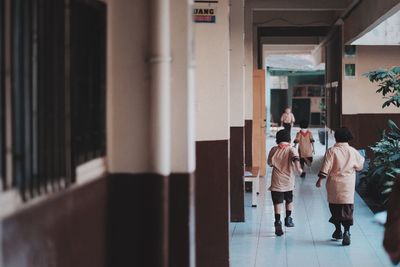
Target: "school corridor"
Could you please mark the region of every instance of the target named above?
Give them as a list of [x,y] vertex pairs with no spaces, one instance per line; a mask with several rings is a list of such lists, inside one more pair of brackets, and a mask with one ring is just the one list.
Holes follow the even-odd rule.
[[[320,136],[314,131],[317,149],[315,164],[305,179],[297,178],[293,216],[296,226],[277,239],[273,231],[273,208],[267,187],[271,171],[267,164],[267,154],[274,144],[273,133],[282,127],[298,127],[306,122],[313,129],[326,129],[329,133],[346,126],[354,137],[349,144],[358,150],[365,150],[370,162],[375,156],[370,147],[382,139],[382,132],[400,123],[400,0],[0,0],[0,267],[329,267],[388,267],[391,250],[383,251],[384,228],[372,222],[373,214],[360,198],[356,197],[355,220],[350,248],[329,240],[333,231],[324,188],[315,189],[316,173],[325,149],[319,142]],[[376,166],[381,172],[371,172],[369,187],[377,200],[398,181],[400,190],[400,129],[397,130],[397,147],[386,150],[397,166]],[[244,189],[260,176],[261,188],[257,207],[251,208],[252,195]],[[389,241],[400,244],[400,230],[396,236]],[[390,176],[381,170],[390,167]]]
[[[315,186],[325,147],[316,141],[315,146],[316,151],[315,160],[311,168],[305,167],[307,174],[306,178],[296,177],[296,188],[294,194],[294,209],[293,216],[295,228],[286,228],[284,235],[280,237],[275,236],[273,206],[270,193],[267,189],[270,184],[271,167],[267,168],[266,178],[261,178],[260,193],[257,207],[251,207],[251,193],[246,193],[246,221],[242,223],[230,223],[230,234],[231,267],[263,267],[267,266],[282,267],[385,267],[392,266],[382,246],[383,227],[373,221],[374,215],[357,193],[355,200],[355,222],[351,229],[352,245],[344,248],[340,241],[330,240],[335,227],[328,221],[330,217],[325,187],[317,188]],[[274,138],[268,138],[267,147],[271,148],[274,144]],[[317,130],[313,129],[313,135],[317,136]],[[330,144],[334,143],[331,136]]]

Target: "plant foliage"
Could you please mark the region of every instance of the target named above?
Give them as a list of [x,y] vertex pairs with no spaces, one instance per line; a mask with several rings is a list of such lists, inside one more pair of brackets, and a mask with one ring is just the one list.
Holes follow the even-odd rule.
[[[377,186],[380,191],[383,195],[383,200],[386,201],[396,178],[400,173],[400,128],[391,120],[389,120],[389,132],[384,131],[383,134],[382,139],[373,146],[370,147],[374,154],[374,160],[370,164],[365,174],[366,174],[367,183],[373,186]],[[363,74],[372,82],[377,82],[379,87],[376,92],[381,94],[385,100],[381,108],[384,108],[393,105],[400,108],[400,66],[397,66],[390,69],[380,69]]]
[[378,187],[379,191],[385,196],[382,197],[385,202],[388,196],[391,191],[391,188],[394,183],[396,176],[400,174],[400,129],[393,121],[389,120],[388,124],[390,129],[388,132],[384,131],[382,139],[375,144],[376,145],[370,147],[374,154],[374,160],[370,164],[368,170],[364,173],[368,184]]
[[397,106],[395,107],[400,107],[400,66],[397,66],[390,69],[380,69],[363,74],[372,82],[378,83],[379,89],[375,92],[381,93],[386,101],[383,103],[382,108],[390,106],[391,104]]

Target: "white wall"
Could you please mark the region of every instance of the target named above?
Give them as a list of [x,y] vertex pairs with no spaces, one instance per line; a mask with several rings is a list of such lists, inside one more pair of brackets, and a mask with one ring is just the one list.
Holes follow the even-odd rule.
[[400,64],[400,46],[357,46],[357,56],[354,58],[344,58],[344,64],[356,62],[356,79],[348,80],[343,75],[343,97],[342,95],[343,106],[342,104],[343,114],[351,114],[382,113],[399,113],[399,109],[391,106],[384,109],[381,108],[384,100],[380,94],[376,93],[378,86],[376,83],[372,83],[365,77],[361,75],[364,73],[381,68],[389,68]]
[[149,25],[149,5],[147,1],[133,0],[120,0],[118,1],[108,1],[108,24],[107,29],[108,33],[107,78],[107,143],[108,167],[110,172],[150,172],[149,134],[149,108],[150,104],[148,67],[146,61],[149,55],[148,29],[143,25]]
[[171,0],[171,33],[172,45],[171,94],[171,120],[172,124],[171,143],[171,156],[172,172],[179,173],[193,172],[195,168],[195,100],[194,75],[194,62],[192,44],[193,35],[192,10],[192,5],[186,0]]
[[[192,31],[192,6],[188,0],[174,0],[159,2],[163,5],[153,11],[159,11],[158,15],[150,16],[150,2],[138,0],[109,0],[108,4],[107,107],[107,152],[108,168],[110,172],[121,172],[132,173],[151,172],[167,175],[171,172],[180,173],[194,172],[195,168],[195,143],[194,74]],[[157,78],[160,73],[164,74],[163,79]],[[157,32],[153,29],[164,29]],[[150,21],[151,17],[158,19]]]
[[196,141],[213,140],[222,140],[229,139],[229,129],[230,125],[229,112],[229,50],[229,0],[220,0],[217,5],[217,16],[215,24],[201,23],[195,24],[195,31],[196,83]]
[[246,5],[245,8],[245,120],[252,120],[253,116],[253,91],[252,93],[253,87],[253,28],[252,15],[252,11],[250,7]]
[[244,0],[231,0],[230,17],[230,126],[243,127],[244,125],[244,102],[245,92],[244,88],[245,84],[244,75],[245,68],[244,67],[245,62],[244,51]]

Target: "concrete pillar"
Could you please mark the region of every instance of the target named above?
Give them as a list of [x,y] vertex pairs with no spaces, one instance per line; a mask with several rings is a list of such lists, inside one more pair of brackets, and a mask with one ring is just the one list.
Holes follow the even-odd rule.
[[171,52],[169,37],[169,0],[150,1],[130,0],[119,0],[117,1],[108,1],[107,85],[107,157],[109,174],[108,181],[108,235],[107,246],[109,266],[168,266],[168,203],[168,177],[171,169],[170,156],[170,82]]
[[229,111],[230,107],[229,72],[229,0],[221,0],[214,4],[197,3],[195,7],[200,8],[216,7],[216,23],[196,23],[195,30],[196,79],[196,174],[196,266],[201,267],[222,267],[229,266],[229,150],[230,124]]
[[245,162],[246,166],[252,166],[252,133],[253,105],[253,63],[253,33],[252,10],[246,0],[245,5],[244,24],[245,32],[244,40],[245,56]]
[[230,211],[231,221],[242,222],[245,220],[244,207],[244,183],[243,179],[244,169],[244,96],[245,91],[244,88],[244,59],[244,0],[231,0],[230,19],[230,120],[230,196]]
[[194,190],[195,152],[195,112],[194,61],[193,40],[192,3],[186,0],[171,0],[171,45],[172,51],[171,82],[171,164],[172,172],[169,178],[169,227],[170,231],[169,242],[169,266],[180,267],[191,267],[195,265]]

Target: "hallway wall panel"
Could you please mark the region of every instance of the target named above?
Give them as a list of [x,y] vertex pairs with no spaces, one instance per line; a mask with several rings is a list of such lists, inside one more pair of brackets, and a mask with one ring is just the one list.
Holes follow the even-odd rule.
[[230,66],[230,133],[231,140],[230,145],[230,216],[231,221],[244,221],[244,180],[243,176],[244,172],[244,142],[245,84],[244,78],[245,74],[244,37],[244,0],[232,0],[230,8],[230,56],[229,60]]
[[39,203],[28,205],[23,209],[5,219],[1,222],[2,246],[2,259],[0,266],[9,267],[13,266],[24,267],[41,267],[46,266],[69,267],[106,267],[107,248],[106,244],[107,190],[107,178],[101,178],[84,186],[72,188],[59,194],[54,195]]
[[211,6],[217,10],[215,23],[195,23],[195,33],[196,84],[196,180],[195,198],[196,208],[196,267],[229,267],[229,244],[228,240],[229,224],[229,155],[230,123],[230,76],[229,51],[230,47],[229,26],[229,0],[220,0],[215,3],[195,3],[196,8],[207,8]]
[[244,178],[243,180],[244,172],[244,127],[231,127],[230,152],[230,217],[231,222],[245,222],[244,201]]
[[379,69],[385,68],[389,69],[394,66],[398,66],[400,61],[400,46],[357,46],[356,54],[355,58],[343,58],[343,64],[350,63],[356,64],[356,76],[352,79],[343,78],[343,114],[353,114],[362,113],[366,114],[377,113],[392,113],[396,114],[399,113],[399,109],[393,105],[390,106],[383,109],[382,105],[386,99],[383,99],[381,94],[377,94],[376,91],[379,85],[378,83],[371,83],[368,78],[364,76],[365,73]]
[[366,114],[342,115],[342,126],[345,126],[349,128],[353,134],[354,140],[350,143],[358,149],[367,149],[370,156],[372,155],[371,151],[367,148],[381,139],[382,134],[383,130],[388,129],[388,120],[390,119],[397,123],[397,125],[400,125],[400,114],[387,114]]
[[251,120],[245,120],[245,165],[248,166],[252,166],[253,162],[252,155],[253,154],[252,149],[252,139],[253,125],[253,121]]
[[228,177],[229,163],[228,159],[229,147],[229,140],[220,140],[216,141],[198,141],[196,144],[196,161],[197,165],[196,174],[196,244],[196,267],[229,267],[229,214],[228,191],[229,186]]

